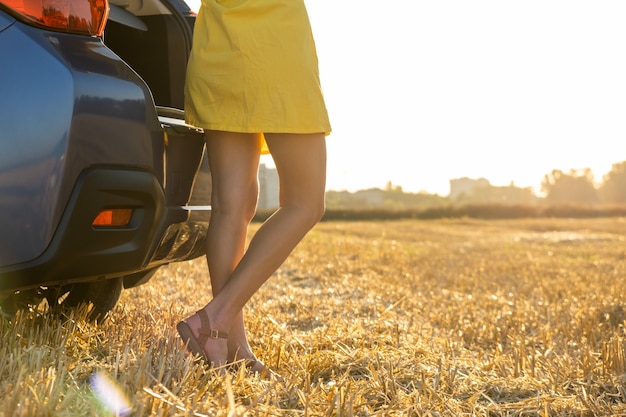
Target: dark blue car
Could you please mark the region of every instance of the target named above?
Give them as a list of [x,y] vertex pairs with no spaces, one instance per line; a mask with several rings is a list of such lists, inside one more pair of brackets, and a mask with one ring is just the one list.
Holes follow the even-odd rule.
[[190,49],[194,15],[183,0],[105,0],[0,0],[0,306],[2,314],[10,316],[22,308],[38,305],[46,299],[49,306],[89,304],[93,318],[103,317],[115,305],[122,289],[143,284],[163,264],[191,259],[203,254],[210,206],[210,179],[205,157],[202,131],[184,123],[183,90],[186,63]]

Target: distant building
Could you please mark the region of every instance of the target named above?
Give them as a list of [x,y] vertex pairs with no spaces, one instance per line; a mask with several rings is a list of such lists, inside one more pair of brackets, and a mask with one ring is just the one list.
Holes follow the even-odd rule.
[[465,177],[457,179],[450,179],[450,193],[449,195],[450,199],[456,199],[460,197],[464,194],[472,194],[475,189],[482,187],[489,187],[490,185],[489,181],[485,178],[473,179]]
[[259,198],[257,208],[261,210],[269,210],[278,208],[279,204],[279,180],[277,170],[274,168],[268,168],[265,164],[261,164],[259,168],[258,179],[259,177]]
[[477,179],[462,178],[450,180],[450,200],[478,203],[498,203],[521,204],[535,204],[538,198],[535,196],[531,187],[522,188],[514,186],[514,182],[507,186],[493,186],[484,178]]
[[371,189],[357,191],[355,194],[356,197],[362,200],[365,206],[374,207],[382,206],[385,194],[383,190],[375,188]]

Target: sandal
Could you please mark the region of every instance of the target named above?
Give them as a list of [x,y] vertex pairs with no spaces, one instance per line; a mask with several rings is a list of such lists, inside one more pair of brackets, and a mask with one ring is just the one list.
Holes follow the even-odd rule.
[[176,327],[179,334],[182,340],[186,345],[187,348],[192,354],[200,356],[207,364],[215,365],[211,361],[204,349],[206,342],[210,339],[216,339],[220,338],[224,339],[228,339],[228,333],[212,329],[210,325],[210,321],[208,315],[203,308],[196,313],[200,318],[201,324],[199,330],[199,336],[196,338],[188,324],[184,321],[179,322]]

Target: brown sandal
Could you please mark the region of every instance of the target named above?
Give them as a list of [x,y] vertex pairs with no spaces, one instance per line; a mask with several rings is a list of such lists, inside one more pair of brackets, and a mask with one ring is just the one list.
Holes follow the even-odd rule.
[[206,363],[213,365],[210,359],[203,348],[209,339],[216,339],[218,338],[227,339],[229,333],[212,329],[208,315],[204,309],[197,312],[197,313],[200,318],[201,324],[199,330],[199,336],[196,338],[188,324],[184,321],[179,322],[176,327],[179,334],[183,342],[186,344],[187,348],[192,354],[200,356]]

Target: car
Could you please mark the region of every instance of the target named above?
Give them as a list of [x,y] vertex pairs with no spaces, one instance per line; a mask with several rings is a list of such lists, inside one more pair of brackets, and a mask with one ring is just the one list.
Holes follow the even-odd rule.
[[147,282],[162,265],[194,259],[205,253],[207,227],[210,216],[210,178],[202,129],[185,124],[183,107],[186,64],[191,47],[195,15],[183,0],[0,0],[0,219],[0,310],[8,318],[25,308],[73,307],[88,304],[90,318],[102,320],[117,303],[122,291]]

